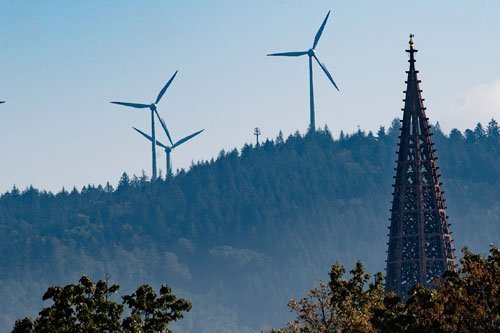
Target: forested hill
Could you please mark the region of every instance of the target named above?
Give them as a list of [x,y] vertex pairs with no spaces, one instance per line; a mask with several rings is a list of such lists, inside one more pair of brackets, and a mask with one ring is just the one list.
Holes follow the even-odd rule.
[[[111,186],[85,186],[82,190],[64,191],[55,194],[30,188],[21,191],[15,188],[0,197],[0,330],[7,333],[16,317],[34,315],[41,305],[41,294],[50,285],[74,282],[84,273],[98,280],[108,275],[127,290],[143,283],[169,283],[176,294],[193,301],[193,310],[179,325],[178,332],[255,332],[266,326],[281,326],[289,317],[285,304],[287,299],[300,295],[320,279],[325,279],[330,265],[337,260],[350,266],[359,258],[373,271],[384,269],[388,221],[396,154],[399,122],[395,121],[387,131],[382,128],[377,134],[359,132],[333,140],[327,129],[304,136],[296,134],[284,139],[281,135],[258,146],[245,146],[239,151],[221,152],[216,160],[201,162],[169,179],[151,184],[145,176],[131,177],[124,174],[115,189]],[[493,121],[486,126],[479,125],[463,134],[454,129],[448,136],[434,127],[434,136],[456,248],[466,245],[485,254],[490,243],[500,244],[500,137],[497,123]]]

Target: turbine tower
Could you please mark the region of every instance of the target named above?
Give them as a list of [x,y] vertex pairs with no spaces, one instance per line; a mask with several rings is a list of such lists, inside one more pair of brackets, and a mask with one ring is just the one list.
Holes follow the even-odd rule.
[[[203,129],[192,134],[187,136],[180,140],[175,143],[171,143],[170,136],[168,133],[167,135],[171,144],[171,146],[166,145],[157,140],[156,141],[156,145],[160,146],[160,147],[164,148],[166,155],[166,177],[169,178],[172,176],[171,158],[170,155],[173,149],[179,146],[204,131]],[[142,135],[147,139],[152,142],[154,142],[153,138],[137,128],[134,127],[132,128]],[[163,124],[165,122],[161,121]],[[165,125],[164,129],[167,127]]]
[[403,113],[395,180],[391,213],[386,274],[386,290],[395,292],[401,296],[405,297],[410,289],[417,283],[427,287],[435,286],[434,281],[440,278],[446,270],[454,270],[455,266],[452,239],[445,207],[439,172],[436,161],[437,159],[431,138],[430,127],[423,103],[422,92],[415,65],[415,53],[413,35],[410,35],[409,48],[409,68],[407,77]]
[[313,81],[313,76],[312,59],[314,58],[325,74],[336,89],[339,90],[332,76],[325,65],[318,59],[315,49],[323,32],[324,29],[330,14],[330,10],[324,20],[322,24],[316,34],[314,40],[312,47],[308,51],[288,52],[268,54],[268,56],[276,56],[297,57],[305,55],[308,55],[309,59],[309,73],[310,107],[310,120],[309,131],[314,132],[315,130],[315,113],[314,104]]
[[124,102],[110,102],[113,104],[121,105],[136,108],[142,109],[149,108],[151,112],[151,122],[152,144],[152,181],[156,180],[157,176],[156,158],[155,133],[155,123],[154,118],[155,114],[160,119],[157,109],[157,105],[174,79],[178,72],[177,70],[170,79],[161,90],[158,95],[154,103],[149,104],[145,104]]

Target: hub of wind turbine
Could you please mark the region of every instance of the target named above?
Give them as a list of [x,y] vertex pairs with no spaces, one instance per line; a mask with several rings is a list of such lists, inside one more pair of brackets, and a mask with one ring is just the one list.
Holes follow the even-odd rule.
[[170,134],[167,128],[164,120],[160,116],[159,120],[165,132],[170,143],[170,145],[166,145],[150,136],[137,128],[133,127],[133,129],[144,137],[151,142],[163,148],[166,154],[166,177],[169,178],[173,176],[171,162],[171,152],[177,147],[203,132],[205,130],[200,130],[181,139],[174,143],[172,142]]

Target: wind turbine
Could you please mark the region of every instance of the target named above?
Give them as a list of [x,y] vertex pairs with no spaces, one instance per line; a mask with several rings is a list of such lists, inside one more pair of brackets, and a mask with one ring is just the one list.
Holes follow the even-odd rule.
[[[205,130],[201,130],[196,132],[183,138],[175,143],[173,143],[167,130],[163,119],[159,118],[163,128],[164,128],[169,139],[171,146],[166,145],[157,140],[156,140],[156,144],[164,149],[166,154],[166,177],[169,178],[172,176],[171,159],[170,155],[173,149],[177,147],[196,136]],[[155,142],[153,138],[140,130],[134,127],[132,128],[142,135],[151,142]]]
[[339,90],[337,86],[330,73],[324,64],[320,61],[316,55],[315,49],[323,32],[325,26],[330,15],[330,11],[329,11],[315,36],[313,44],[311,48],[307,51],[289,52],[280,53],[268,54],[268,56],[278,56],[297,57],[305,55],[308,55],[309,59],[309,64],[310,106],[310,122],[309,131],[315,131],[315,117],[314,104],[313,83],[313,79],[312,58],[314,58],[328,78],[336,89]]
[[170,79],[161,90],[158,95],[154,103],[149,104],[145,104],[122,102],[111,102],[112,104],[116,104],[130,107],[142,109],[149,108],[151,112],[151,121],[152,143],[152,181],[156,180],[157,176],[156,159],[155,134],[155,126],[154,115],[156,114],[159,119],[160,119],[157,109],[157,105],[174,79],[178,72],[177,70]]

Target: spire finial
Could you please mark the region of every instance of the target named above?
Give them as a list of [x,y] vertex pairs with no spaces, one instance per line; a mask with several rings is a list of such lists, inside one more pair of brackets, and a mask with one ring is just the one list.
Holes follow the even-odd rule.
[[411,49],[413,48],[414,42],[413,37],[414,39],[414,34],[410,34],[410,38],[409,43]]

